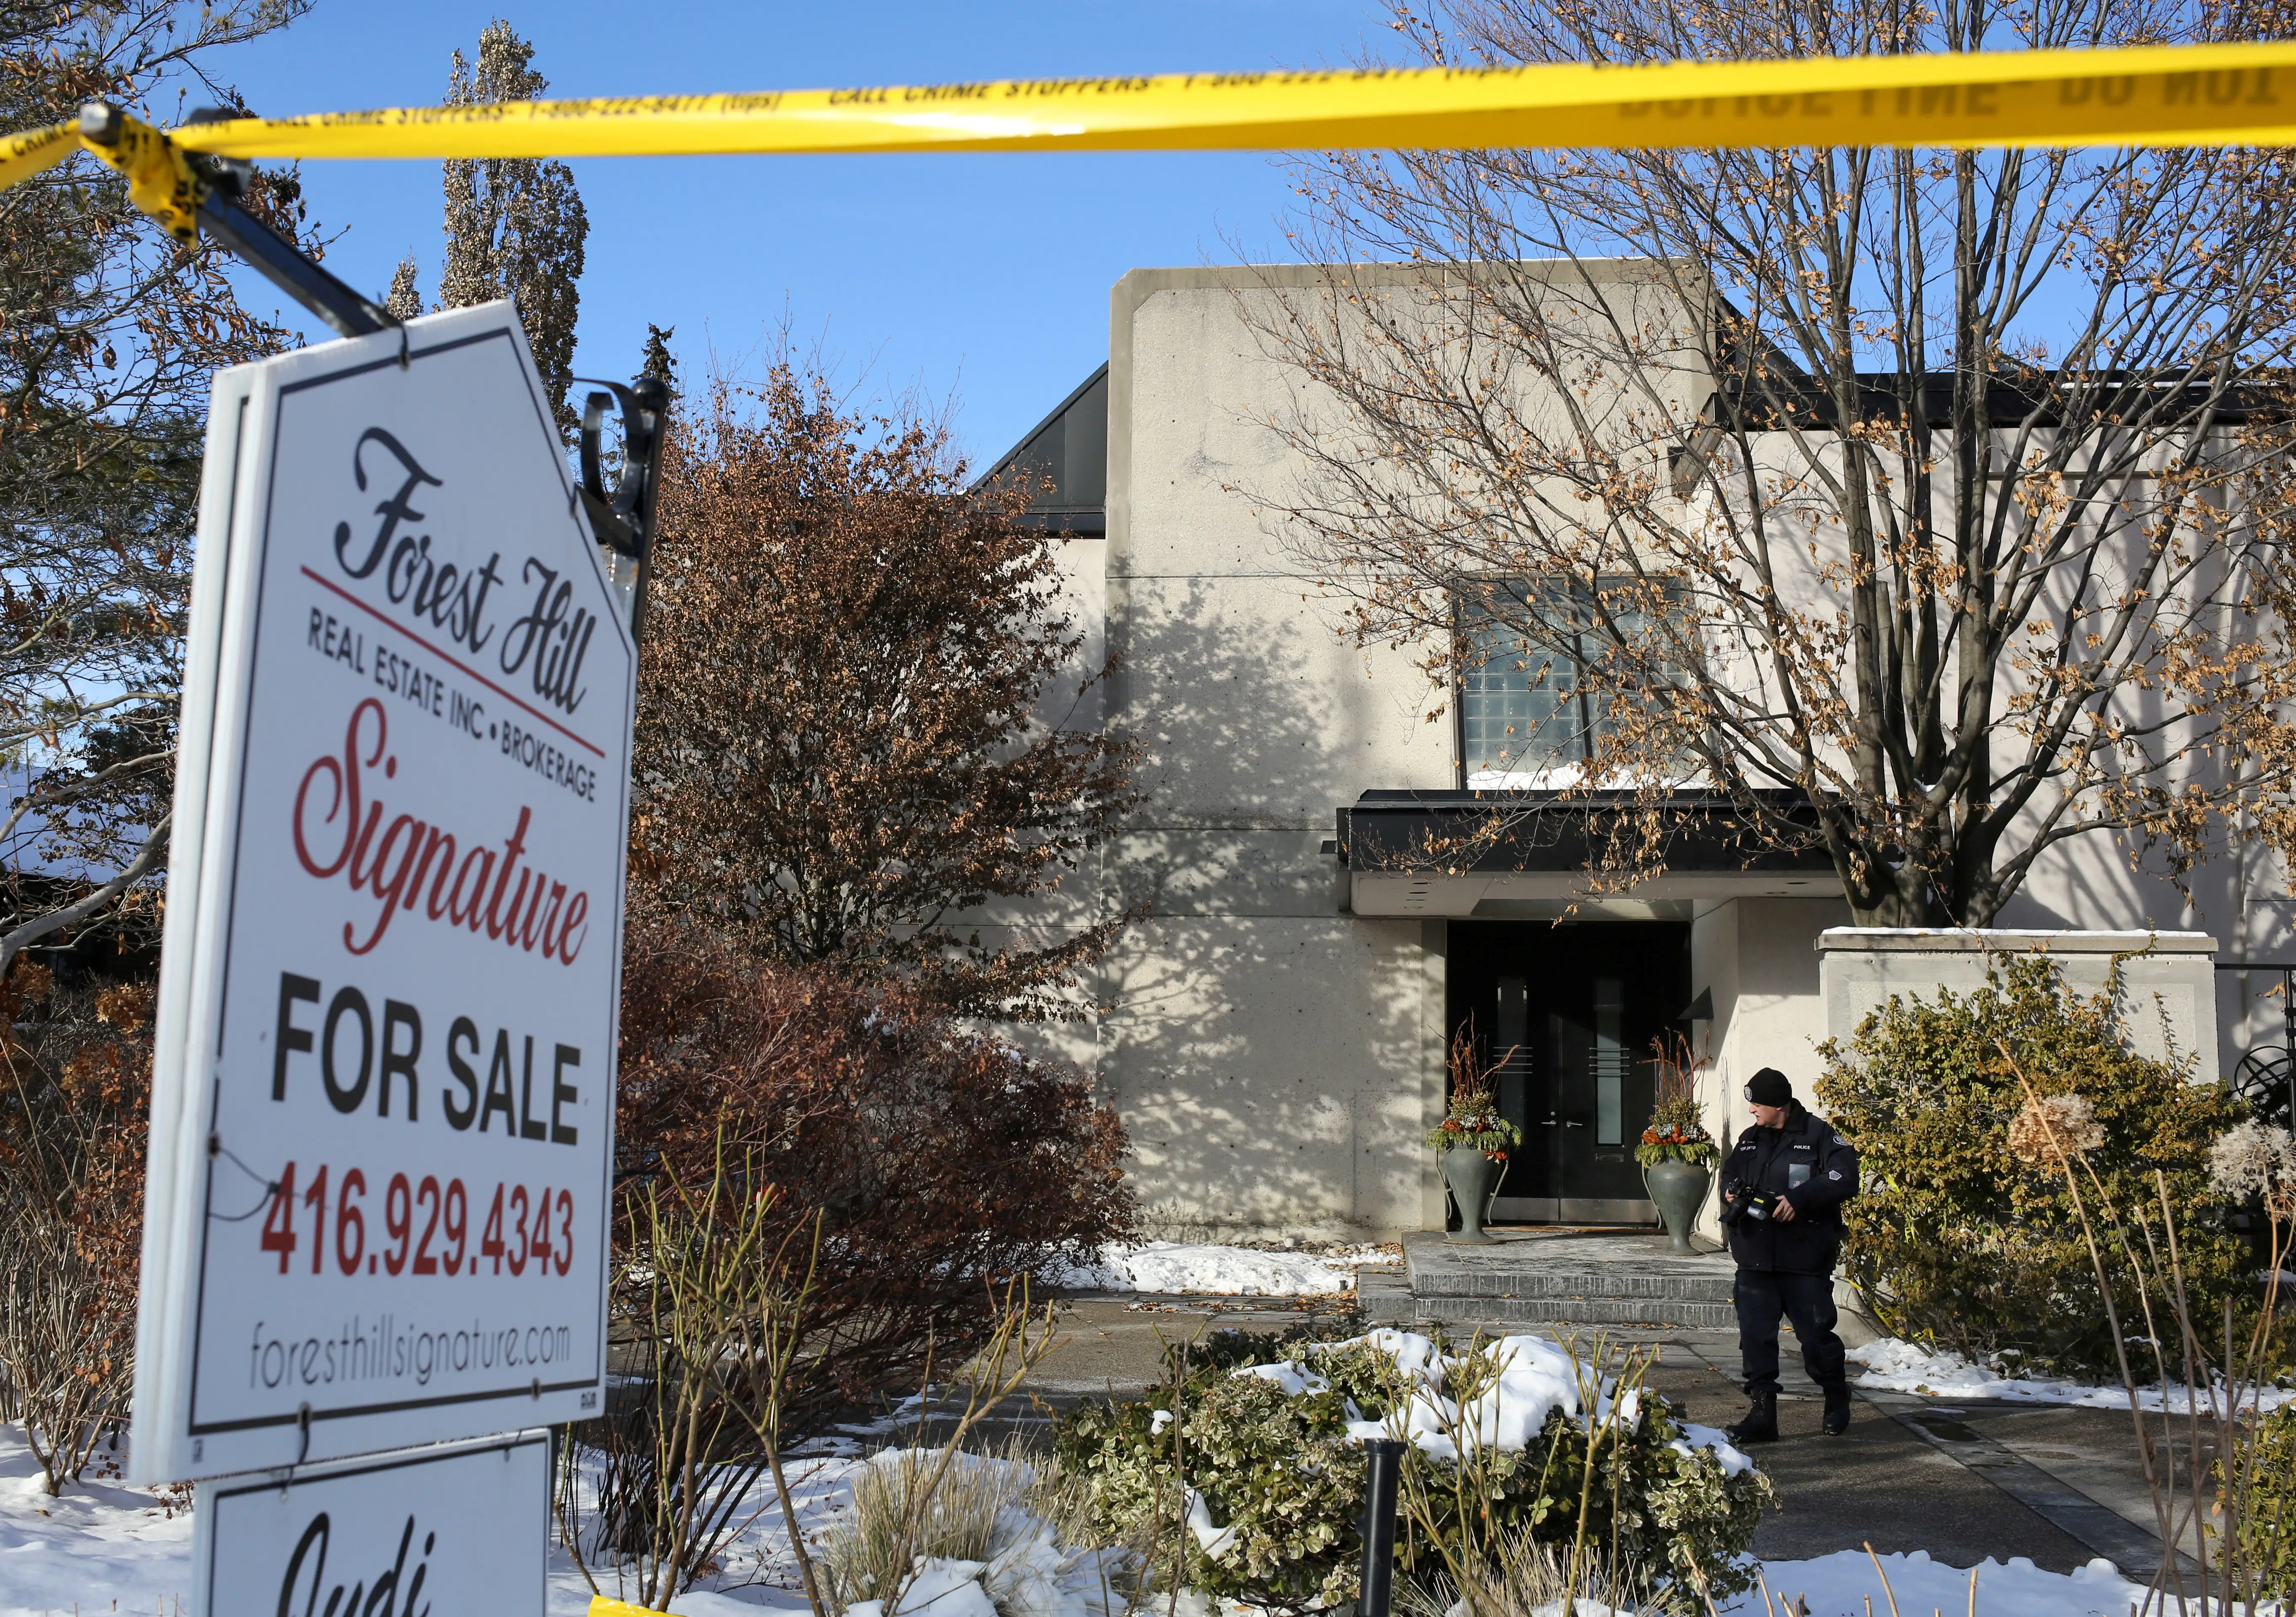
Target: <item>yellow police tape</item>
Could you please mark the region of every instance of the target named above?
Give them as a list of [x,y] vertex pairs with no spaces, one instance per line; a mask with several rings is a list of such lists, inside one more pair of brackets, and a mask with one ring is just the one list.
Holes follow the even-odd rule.
[[123,118],[109,141],[100,143],[85,136],[77,124],[57,125],[10,135],[0,145],[0,191],[49,168],[84,146],[127,176],[130,200],[182,241],[195,239],[201,182],[185,163],[182,149],[158,129],[131,118]]
[[428,107],[217,122],[171,132],[184,150],[256,159],[539,157],[722,153],[1045,150],[1866,145],[2281,144],[2296,139],[2296,41],[2221,45],[1613,67],[1576,65],[1313,71],[978,82],[937,86]]
[[[2296,144],[2296,40],[2221,45],[1613,67],[1561,65],[1483,69],[1358,69],[978,82],[937,86],[409,108],[196,124],[166,135],[127,119],[125,140],[92,149],[127,174],[137,201],[183,236],[191,231],[198,184],[181,163],[183,151],[246,159],[553,157],[943,151],[1519,147],[2005,146]],[[0,189],[42,171],[85,143],[77,126],[60,125],[12,135],[0,149]]]

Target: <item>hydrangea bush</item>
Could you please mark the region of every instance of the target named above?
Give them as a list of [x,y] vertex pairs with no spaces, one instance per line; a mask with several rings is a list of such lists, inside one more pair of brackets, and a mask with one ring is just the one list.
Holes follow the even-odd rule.
[[1060,1466],[1084,1491],[1097,1530],[1112,1539],[1152,1538],[1177,1557],[1181,1582],[1209,1594],[1289,1613],[1339,1608],[1356,1598],[1365,1478],[1362,1439],[1387,1435],[1406,1439],[1398,1572],[1432,1583],[1465,1556],[1496,1553],[1499,1541],[1584,1545],[1632,1579],[1638,1605],[1691,1608],[1700,1604],[1692,1567],[1718,1598],[1751,1587],[1750,1548],[1769,1482],[1718,1433],[1683,1422],[1666,1400],[1536,1336],[1511,1336],[1450,1350],[1439,1339],[1388,1329],[1336,1342],[1224,1334],[1142,1401],[1086,1406],[1063,1417],[1054,1433]]

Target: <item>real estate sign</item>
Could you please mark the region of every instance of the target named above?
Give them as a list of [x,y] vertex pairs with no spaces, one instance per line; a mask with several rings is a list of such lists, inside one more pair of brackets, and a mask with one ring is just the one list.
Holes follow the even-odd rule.
[[193,1509],[195,1612],[204,1617],[260,1613],[333,1613],[337,1617],[509,1617],[544,1610],[548,1538],[548,1439],[536,1433],[512,1441],[446,1447],[201,1485]]
[[577,508],[563,449],[513,310],[504,302],[224,372],[215,391],[196,566],[160,999],[132,1460],[139,1479],[208,1476],[561,1422],[596,1413],[603,1380],[610,1164],[634,654],[619,602]]

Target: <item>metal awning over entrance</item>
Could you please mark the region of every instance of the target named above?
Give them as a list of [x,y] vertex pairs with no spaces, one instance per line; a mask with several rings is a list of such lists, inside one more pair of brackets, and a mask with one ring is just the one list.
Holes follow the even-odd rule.
[[[1371,790],[1337,811],[1337,851],[1349,908],[1358,915],[1494,919],[1548,919],[1591,899],[1587,871],[1629,808],[1624,797],[1534,792]],[[1823,847],[1778,848],[1747,829],[1738,810],[1710,794],[1685,794],[1660,804],[1669,826],[1664,874],[1636,884],[1628,894],[1599,899],[1603,912],[1616,919],[1685,919],[1695,902],[1751,896],[1839,897],[1842,886]]]

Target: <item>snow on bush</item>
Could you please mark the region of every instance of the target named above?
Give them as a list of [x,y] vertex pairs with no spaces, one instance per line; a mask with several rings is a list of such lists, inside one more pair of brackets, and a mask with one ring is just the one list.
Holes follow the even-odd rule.
[[931,1612],[933,1617],[1117,1617],[1128,1609],[1138,1558],[1120,1547],[1070,1545],[1042,1511],[1050,1507],[1034,1466],[1013,1460],[941,1450],[902,1449],[881,1451],[852,1476],[850,1502],[826,1527],[818,1557],[832,1606],[849,1617]]
[[[1586,1427],[1580,1401],[1587,1368],[1555,1341],[1538,1335],[1512,1335],[1480,1345],[1479,1358],[1464,1360],[1444,1354],[1431,1337],[1382,1327],[1350,1342],[1309,1347],[1310,1354],[1344,1352],[1361,1344],[1390,1360],[1407,1392],[1381,1418],[1350,1421],[1348,1433],[1355,1439],[1403,1437],[1438,1459],[1456,1460],[1462,1446],[1517,1452],[1529,1447],[1558,1409]],[[1693,1448],[1710,1450],[1728,1478],[1752,1471],[1752,1462],[1714,1428],[1685,1423],[1673,1446],[1686,1458]],[[1636,1423],[1644,1391],[1630,1388],[1614,1410],[1607,1389],[1595,1397],[1594,1424]],[[1456,1382],[1477,1389],[1464,1400],[1447,1395]],[[1234,1374],[1265,1374],[1274,1367],[1253,1367]]]
[[[1390,1435],[1406,1440],[1406,1494],[1431,1515],[1425,1530],[1459,1543],[1504,1532],[1541,1542],[1570,1541],[1580,1528],[1642,1580],[1633,1593],[1645,1604],[1688,1605],[1685,1571],[1694,1561],[1717,1595],[1734,1594],[1752,1581],[1748,1549],[1770,1485],[1718,1433],[1681,1422],[1663,1396],[1620,1383],[1545,1336],[1514,1335],[1453,1352],[1439,1339],[1386,1328],[1336,1342],[1223,1333],[1192,1351],[1185,1380],[1174,1375],[1140,1402],[1085,1406],[1061,1420],[1054,1435],[1059,1464],[1086,1490],[1093,1524],[1113,1539],[1173,1520],[1176,1488],[1186,1490],[1185,1582],[1212,1596],[1292,1613],[1344,1604],[1356,1597],[1365,1472],[1360,1440]],[[1398,1569],[1436,1564],[1423,1535],[1405,1534]]]

